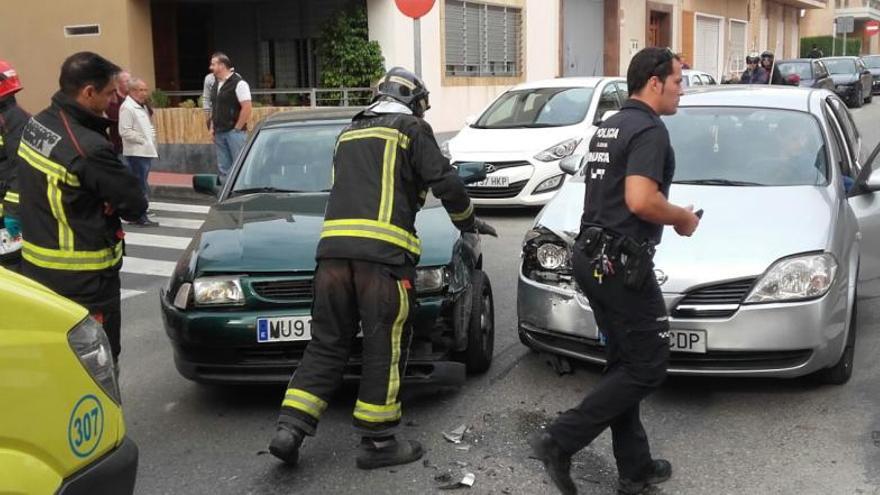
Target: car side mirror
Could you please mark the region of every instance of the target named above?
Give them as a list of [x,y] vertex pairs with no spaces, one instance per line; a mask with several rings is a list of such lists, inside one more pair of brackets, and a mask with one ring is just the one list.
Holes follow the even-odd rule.
[[487,167],[485,163],[481,162],[461,162],[456,164],[459,176],[465,184],[469,184],[481,181],[486,179],[487,171]]
[[872,171],[868,177],[865,183],[865,189],[871,192],[875,192],[880,191],[880,168],[879,168]]
[[469,127],[473,125],[477,120],[477,116],[475,115],[470,115],[465,118],[465,125]]
[[607,110],[602,114],[600,118],[595,121],[595,125],[598,125],[606,121],[613,116],[619,112],[618,110]]
[[570,155],[561,160],[559,164],[560,169],[567,174],[571,175],[575,175],[579,171],[581,167],[582,161],[585,155],[578,154],[576,155]]
[[211,195],[217,197],[221,189],[219,176],[215,174],[197,174],[193,176],[192,182],[194,190],[199,193]]

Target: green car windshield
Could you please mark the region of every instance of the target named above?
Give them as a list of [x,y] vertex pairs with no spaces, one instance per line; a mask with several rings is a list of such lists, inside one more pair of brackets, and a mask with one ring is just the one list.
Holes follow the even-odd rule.
[[241,194],[257,192],[328,192],[331,186],[332,162],[336,140],[345,125],[333,124],[311,126],[270,128],[261,130],[248,151],[240,172],[236,178],[231,192]]

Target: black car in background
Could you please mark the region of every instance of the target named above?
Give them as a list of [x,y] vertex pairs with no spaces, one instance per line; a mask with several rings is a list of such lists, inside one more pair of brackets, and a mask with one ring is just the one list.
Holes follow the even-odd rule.
[[784,79],[788,80],[790,76],[794,75],[798,76],[799,80],[798,86],[811,88],[824,89],[834,91],[835,85],[829,74],[827,69],[821,60],[815,59],[802,58],[798,59],[783,60],[776,63]]
[[873,93],[880,93],[880,55],[872,55],[868,56],[864,56],[863,59],[867,68],[868,68],[872,75],[873,81],[872,85],[873,89]]
[[826,66],[835,85],[834,92],[851,107],[856,108],[861,107],[863,103],[870,103],[873,95],[873,78],[870,71],[860,57],[846,56],[832,57],[820,59]]

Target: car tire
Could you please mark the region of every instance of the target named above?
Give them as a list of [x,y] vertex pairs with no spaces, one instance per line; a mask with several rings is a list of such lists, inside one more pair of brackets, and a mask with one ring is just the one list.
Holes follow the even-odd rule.
[[468,344],[466,350],[461,353],[461,359],[465,364],[469,374],[482,374],[490,368],[494,351],[494,302],[491,284],[487,275],[482,270],[476,269],[473,273],[471,290],[473,301],[470,321],[468,327]]
[[861,88],[860,86],[853,98],[852,105],[853,108],[858,108],[862,107],[864,100],[863,92]]
[[854,347],[856,339],[857,329],[858,324],[857,311],[858,304],[856,294],[854,300],[846,344],[842,355],[839,361],[833,366],[817,372],[817,377],[821,383],[835,385],[842,385],[848,382],[852,375],[854,359]]

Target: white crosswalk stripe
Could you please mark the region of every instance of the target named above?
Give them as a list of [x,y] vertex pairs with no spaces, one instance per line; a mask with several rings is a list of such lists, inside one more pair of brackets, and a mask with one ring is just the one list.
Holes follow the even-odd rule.
[[151,217],[151,220],[158,222],[160,227],[167,227],[188,229],[197,230],[203,222],[202,220],[197,220],[178,218],[161,217],[157,216],[155,217]]
[[175,216],[150,216],[152,220],[159,222],[159,228],[145,228],[126,226],[125,240],[127,249],[121,270],[123,282],[122,299],[135,299],[146,294],[155,297],[157,290],[174,271],[177,258],[182,254],[205,219],[209,210],[208,206],[189,204],[161,202],[151,202],[149,207],[159,215],[174,213]]
[[171,203],[151,201],[149,206],[151,210],[157,211],[207,214],[210,207],[202,205],[194,205],[178,203]]
[[132,245],[182,250],[186,248],[190,242],[190,238],[184,237],[169,236],[163,235],[147,234],[136,232],[126,232],[125,239],[126,245]]

